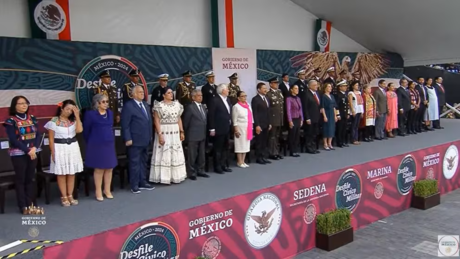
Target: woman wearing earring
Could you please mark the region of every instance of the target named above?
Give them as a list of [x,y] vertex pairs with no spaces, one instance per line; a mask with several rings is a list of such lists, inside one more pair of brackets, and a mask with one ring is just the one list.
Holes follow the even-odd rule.
[[12,99],[9,111],[10,118],[6,120],[4,124],[9,140],[9,152],[15,172],[15,186],[17,202],[18,207],[21,213],[25,215],[29,214],[29,209],[35,197],[34,181],[35,177],[37,159],[37,153],[40,149],[42,139],[41,135],[38,131],[38,127],[36,118],[28,113],[30,103],[25,96],[17,96]]
[[235,152],[237,156],[237,166],[241,168],[246,168],[250,166],[245,163],[246,154],[250,152],[250,143],[252,139],[253,125],[253,120],[252,109],[250,105],[246,102],[247,97],[246,93],[242,91],[238,91],[237,96],[238,102],[233,106],[232,111],[232,120],[234,128],[234,135],[235,137],[234,142],[235,148]]
[[[85,128],[83,134],[86,141],[86,152],[85,165],[90,168],[94,168],[94,176],[96,199],[99,201],[103,201],[103,194],[109,199],[113,199],[113,196],[111,192],[112,172],[117,164],[117,160],[115,148],[115,138],[113,130],[113,113],[109,108],[109,101],[107,96],[103,94],[96,94],[93,98],[93,110],[90,110],[85,113],[84,122],[83,124]],[[102,192],[102,183],[104,183],[104,188]]]
[[80,118],[80,113],[73,100],[66,100],[63,102],[58,104],[58,108],[56,117],[53,117],[49,122],[45,124],[44,128],[48,130],[49,145],[51,153],[50,173],[57,175],[57,181],[61,194],[61,205],[65,207],[78,204],[77,200],[73,199],[73,195],[75,180],[75,174],[83,171],[83,164],[79,145],[76,138],[76,134],[81,133],[83,130],[82,124]]

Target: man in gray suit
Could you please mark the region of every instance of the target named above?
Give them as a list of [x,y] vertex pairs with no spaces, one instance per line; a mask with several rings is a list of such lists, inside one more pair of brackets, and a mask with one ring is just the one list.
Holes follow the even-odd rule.
[[377,140],[381,140],[385,138],[385,125],[388,111],[388,107],[386,91],[386,84],[385,80],[379,80],[378,85],[379,85],[379,89],[375,90],[373,94],[374,97],[376,102],[376,111],[377,115],[375,129],[376,138]]
[[207,112],[203,105],[201,104],[203,97],[201,90],[196,89],[191,92],[192,103],[186,106],[182,120],[184,129],[187,146],[187,154],[188,158],[187,163],[187,170],[188,178],[192,180],[196,180],[198,176],[207,178],[210,176],[203,172],[205,164],[205,156],[207,125]]

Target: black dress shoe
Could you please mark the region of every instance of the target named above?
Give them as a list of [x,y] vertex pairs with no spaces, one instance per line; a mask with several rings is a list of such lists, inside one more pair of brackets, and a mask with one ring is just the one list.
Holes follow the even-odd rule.
[[275,160],[279,160],[280,158],[277,156],[270,156],[269,159]]
[[225,172],[232,172],[232,169],[228,168],[229,167],[225,167],[221,169]]
[[197,177],[195,176],[190,176],[187,178],[194,181],[197,180]]
[[343,147],[349,147],[349,145],[347,144],[343,144]]
[[400,134],[398,134],[398,136],[405,137],[407,135],[403,133]]
[[205,173],[198,173],[197,176],[200,177],[209,178],[209,175]]
[[300,157],[300,155],[296,153],[294,153],[289,156],[293,157]]
[[276,156],[280,159],[283,159],[283,156],[279,155]]
[[268,159],[263,158],[263,161],[268,164],[272,163],[270,162],[272,161],[266,160]]
[[267,164],[264,160],[260,159],[258,159],[257,158],[256,163],[264,165]]
[[315,154],[319,154],[320,152],[321,151],[317,150],[316,149]]
[[214,172],[218,174],[223,174],[225,173],[221,170],[215,169]]

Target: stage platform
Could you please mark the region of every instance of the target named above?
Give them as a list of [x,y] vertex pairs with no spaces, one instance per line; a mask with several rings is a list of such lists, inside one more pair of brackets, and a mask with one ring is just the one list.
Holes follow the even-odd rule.
[[[119,254],[125,241],[135,229],[149,222],[158,222],[163,231],[172,232],[169,237],[174,239],[181,258],[193,258],[204,253],[204,244],[213,245],[212,253],[220,254],[219,258],[246,258],[276,258],[293,254],[313,248],[305,236],[295,241],[298,230],[304,235],[311,230],[312,220],[306,224],[308,213],[319,213],[336,206],[347,207],[355,213],[367,214],[354,217],[353,227],[359,228],[384,217],[408,208],[407,199],[399,201],[394,195],[407,197],[412,187],[402,182],[387,187],[387,181],[399,181],[398,168],[407,163],[416,163],[416,179],[424,179],[428,175],[439,179],[444,177],[442,167],[445,154],[451,145],[458,146],[460,121],[443,119],[442,124],[445,129],[379,141],[328,151],[321,150],[320,155],[303,154],[298,158],[286,157],[269,165],[250,164],[250,168],[244,169],[232,167],[233,172],[220,175],[210,172],[210,178],[200,178],[196,181],[188,180],[180,184],[169,186],[158,186],[152,191],[144,191],[140,194],[132,194],[128,187],[121,191],[115,183],[114,200],[96,201],[93,194],[86,198],[81,190],[78,206],[64,208],[60,206],[58,188],[54,186],[51,204],[45,206],[46,225],[36,227],[40,233],[30,233],[31,226],[22,226],[22,215],[17,213],[14,193],[7,193],[6,214],[0,215],[0,247],[20,239],[37,240],[59,240],[68,241],[109,230],[113,230],[93,237],[89,240],[71,245],[61,245],[61,250],[51,249],[45,253],[46,258],[57,258],[67,252],[66,258],[91,258],[79,257],[75,253],[81,253],[92,258],[115,258],[110,253]],[[252,237],[247,233],[254,224],[244,223],[251,211],[255,214],[262,203],[269,207],[270,202],[282,204],[282,213],[275,211],[273,224],[281,225],[271,240]],[[356,177],[354,182],[362,197],[354,204],[337,198],[336,184],[345,179],[342,174],[349,168],[353,168],[347,176]],[[392,198],[384,201],[392,209],[368,203],[366,191],[379,200],[377,191],[383,192],[392,191]],[[459,178],[455,171],[450,183],[442,188],[443,194],[459,187]],[[35,246],[38,244],[22,244],[6,251],[0,252],[1,256]],[[14,258],[41,258],[41,250]],[[369,171],[383,169],[376,179],[369,179]],[[373,215],[369,208],[383,211],[378,215]],[[212,228],[208,228],[213,220],[220,221]],[[231,246],[239,247],[238,251],[228,251]],[[113,229],[143,221],[123,229]],[[412,154],[412,162],[408,160],[408,154]],[[289,208],[295,208],[295,212],[289,212]],[[308,202],[315,205],[305,207]],[[45,203],[41,197],[40,206]],[[98,248],[99,252],[89,251]],[[198,219],[205,217],[204,222]],[[237,239],[245,240],[244,244]],[[255,198],[265,193],[263,197]]]

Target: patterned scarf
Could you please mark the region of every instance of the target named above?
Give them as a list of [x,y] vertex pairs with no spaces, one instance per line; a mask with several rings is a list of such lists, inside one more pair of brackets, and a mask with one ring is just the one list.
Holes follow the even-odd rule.
[[248,113],[247,118],[248,116],[247,133],[247,138],[248,140],[252,140],[253,136],[253,132],[252,129],[253,127],[252,114],[248,104],[247,103],[243,103],[239,101],[238,100],[238,104],[247,110]]

